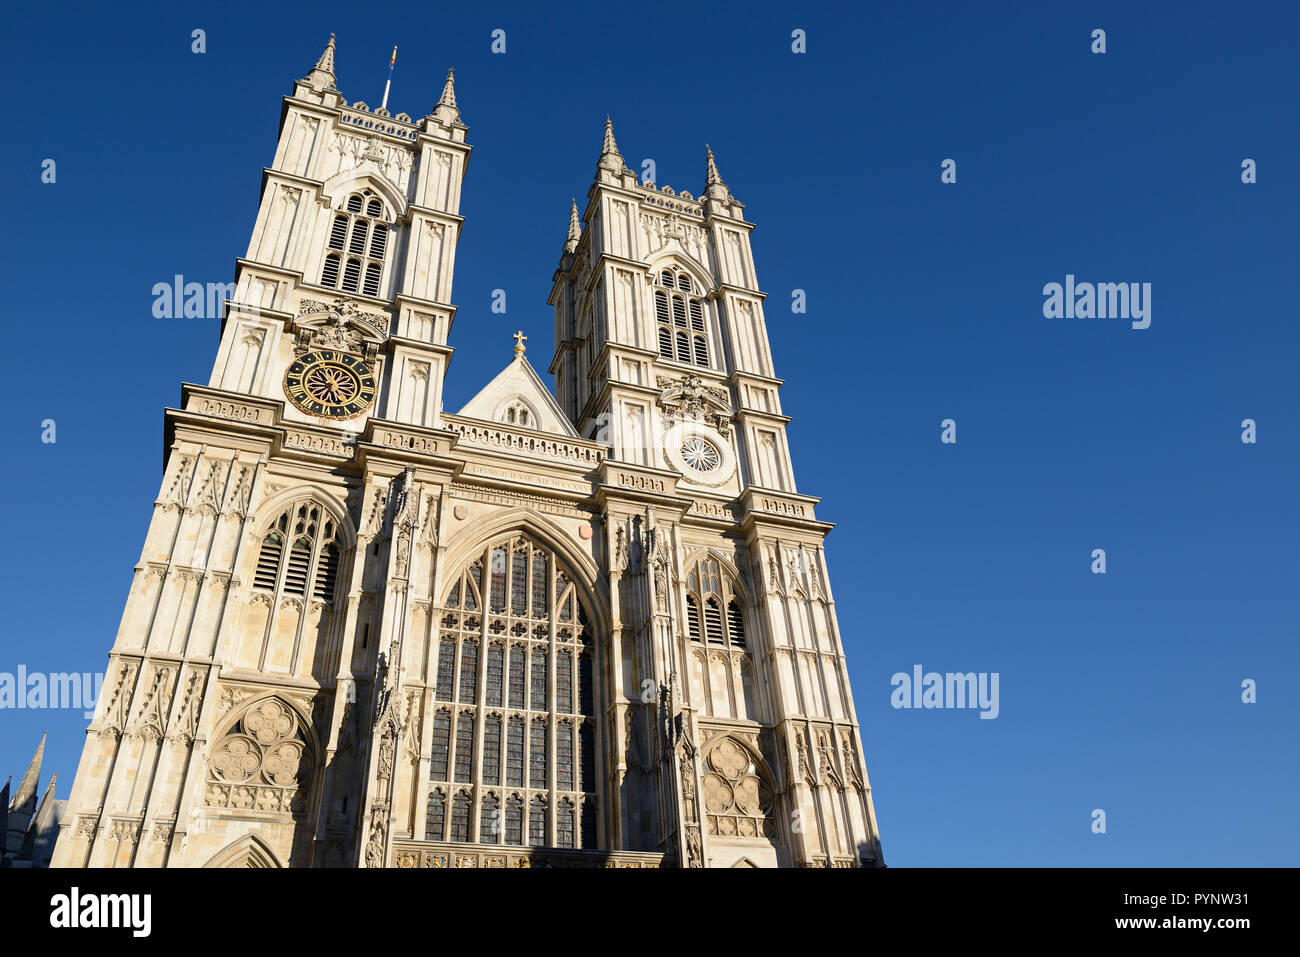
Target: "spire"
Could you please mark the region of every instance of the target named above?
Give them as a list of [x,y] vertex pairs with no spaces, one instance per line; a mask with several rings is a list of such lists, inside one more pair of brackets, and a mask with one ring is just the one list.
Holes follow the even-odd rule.
[[576,249],[581,236],[581,230],[579,218],[579,213],[576,204],[576,199],[571,199],[571,207],[569,221],[568,231],[564,248],[564,253],[573,253]]
[[13,810],[21,810],[25,804],[30,803],[32,811],[35,807],[36,795],[46,739],[47,735],[43,734],[41,741],[13,799]]
[[328,73],[333,77],[334,71],[335,39],[335,34],[331,33],[330,38],[314,69],[320,71]]
[[612,128],[612,122],[608,113],[605,122],[602,150],[597,169],[605,169],[620,174],[626,167],[615,140]]
[[722,184],[722,180],[717,169],[714,156],[708,144],[706,144],[706,159],[707,163],[706,178],[706,185]]
[[314,67],[307,76],[306,80],[317,93],[329,90],[335,90],[336,86],[334,70],[335,36],[331,32],[329,41]]
[[708,144],[706,144],[706,196],[712,199],[725,200],[730,198],[729,189],[723,181],[718,171],[714,156]]
[[456,100],[454,85],[454,70],[449,69],[440,98],[431,115],[444,124],[452,124],[459,123],[461,119]]
[[454,89],[454,69],[449,69],[438,105],[443,106],[447,106],[453,109],[457,109],[457,106]]

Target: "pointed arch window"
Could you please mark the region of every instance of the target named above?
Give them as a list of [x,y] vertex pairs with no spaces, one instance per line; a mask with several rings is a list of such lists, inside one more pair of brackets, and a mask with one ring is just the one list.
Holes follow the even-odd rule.
[[690,641],[698,651],[693,652],[690,679],[692,700],[698,702],[711,717],[756,719],[753,695],[753,674],[745,625],[744,602],[735,582],[715,557],[706,554],[686,568],[685,630]]
[[[279,514],[261,542],[253,575],[253,589],[280,595],[305,597],[310,589],[311,598],[331,606],[335,599],[341,562],[340,533],[336,522],[318,503],[308,500],[292,504]],[[272,602],[272,607],[278,606],[278,600]]]
[[655,277],[653,294],[659,356],[664,359],[710,368],[706,311],[700,288],[684,270],[666,268]]
[[361,192],[349,195],[331,220],[319,285],[378,298],[380,292],[392,218],[384,202],[368,188]]
[[[449,704],[435,714],[430,783],[449,780],[467,789],[466,822],[459,824],[457,795],[449,795],[446,832],[449,840],[533,845],[596,846],[599,795],[597,761],[599,752],[594,661],[596,639],[564,561],[552,550],[518,533],[486,544],[469,565],[448,584],[438,616],[437,659],[433,678],[435,699]],[[491,810],[500,820],[489,833],[486,819]]]

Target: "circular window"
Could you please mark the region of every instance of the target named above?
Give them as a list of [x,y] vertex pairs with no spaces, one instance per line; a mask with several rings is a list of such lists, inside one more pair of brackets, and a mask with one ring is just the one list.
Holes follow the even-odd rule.
[[680,450],[680,454],[685,463],[694,470],[700,472],[710,472],[718,468],[721,463],[721,455],[715,446],[706,440],[697,436],[692,436],[683,443]]
[[695,486],[714,488],[724,485],[735,477],[736,469],[735,455],[728,441],[712,428],[696,422],[677,422],[669,427],[662,437],[662,449],[667,466],[679,472],[683,481]]

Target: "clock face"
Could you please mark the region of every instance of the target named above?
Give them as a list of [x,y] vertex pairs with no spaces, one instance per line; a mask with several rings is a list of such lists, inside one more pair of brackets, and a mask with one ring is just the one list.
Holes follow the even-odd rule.
[[284,391],[296,407],[309,414],[327,418],[348,419],[362,414],[371,406],[376,394],[376,381],[363,360],[350,354],[334,351],[316,351],[302,354],[287,369],[284,379]]

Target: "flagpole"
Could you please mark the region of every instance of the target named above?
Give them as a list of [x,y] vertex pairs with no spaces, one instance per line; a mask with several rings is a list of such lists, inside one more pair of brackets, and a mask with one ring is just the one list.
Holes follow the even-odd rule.
[[395,62],[397,50],[396,44],[393,50],[385,86],[382,103],[380,109],[386,109],[391,83],[393,69]]

